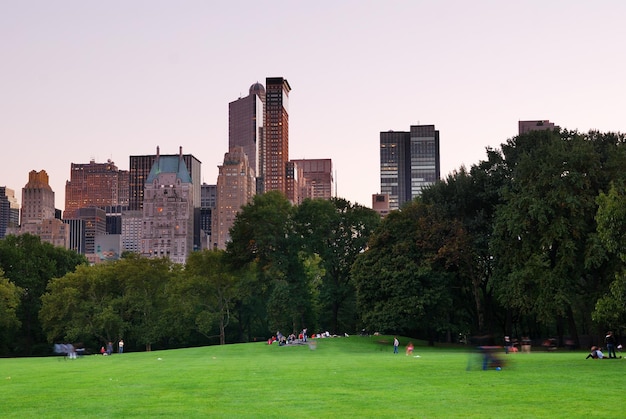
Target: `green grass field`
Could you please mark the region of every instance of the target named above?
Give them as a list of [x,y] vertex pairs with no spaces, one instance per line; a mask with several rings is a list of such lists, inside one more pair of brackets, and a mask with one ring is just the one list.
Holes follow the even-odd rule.
[[459,348],[429,348],[418,343],[413,356],[406,356],[402,346],[398,355],[393,355],[390,337],[352,337],[319,339],[316,351],[304,346],[284,347],[255,343],[105,356],[93,355],[73,360],[54,357],[38,358],[0,359],[0,418],[71,418],[224,417],[345,418],[380,417],[428,418],[451,417],[535,418],[540,417],[622,417],[624,410],[626,360],[585,360],[586,353],[564,351],[501,355],[509,363],[500,371],[493,370],[482,371],[476,355]]

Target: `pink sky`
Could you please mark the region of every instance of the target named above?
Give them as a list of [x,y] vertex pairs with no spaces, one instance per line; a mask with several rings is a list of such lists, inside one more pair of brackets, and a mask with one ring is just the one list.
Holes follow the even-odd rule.
[[463,165],[470,166],[485,158],[485,147],[496,147],[517,133],[517,120],[548,119],[565,128],[581,130],[626,131],[626,57],[624,53],[626,1],[519,1],[326,1],[103,1],[29,0],[0,2],[0,139],[2,146],[0,185],[17,190],[18,198],[31,170],[47,170],[58,208],[63,209],[65,182],[69,179],[70,163],[113,160],[120,169],[128,169],[129,155],[154,154],[158,144],[164,154],[177,154],[179,146],[202,161],[203,182],[214,183],[228,145],[228,103],[247,93],[250,84],[276,75],[287,78],[293,89],[290,95],[290,158],[332,158],[336,174],[338,196],[370,207],[372,194],[379,192],[379,131],[408,130],[411,124],[433,124],[440,130],[442,177]]

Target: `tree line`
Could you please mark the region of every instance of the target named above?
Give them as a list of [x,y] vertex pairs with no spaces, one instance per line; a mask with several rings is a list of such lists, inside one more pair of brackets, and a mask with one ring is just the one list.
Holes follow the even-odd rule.
[[192,253],[184,266],[163,259],[147,259],[130,254],[115,262],[89,266],[81,255],[41,243],[35,236],[8,237],[0,243],[0,329],[3,354],[38,354],[55,341],[83,342],[93,346],[123,338],[127,348],[144,349],[264,340],[277,331],[296,332],[303,328],[340,334],[367,330],[449,342],[468,335],[551,337],[581,343],[610,328],[620,335],[626,318],[626,238],[625,135],[616,133],[559,130],[530,132],[507,140],[499,149],[486,149],[486,159],[468,168],[462,167],[423,192],[422,196],[382,219],[374,211],[339,198],[306,201],[295,207],[278,191],[257,196],[237,214],[226,251],[208,250]]

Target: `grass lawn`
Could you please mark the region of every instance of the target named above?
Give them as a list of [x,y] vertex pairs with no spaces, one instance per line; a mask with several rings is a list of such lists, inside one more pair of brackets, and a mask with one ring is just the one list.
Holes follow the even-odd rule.
[[70,360],[55,357],[39,358],[0,359],[0,418],[84,418],[211,417],[224,418],[243,417],[332,418],[393,417],[416,418],[462,417],[534,418],[541,417],[622,417],[624,410],[626,360],[585,360],[586,352],[557,351],[502,355],[508,364],[501,370],[481,370],[477,355],[458,348],[429,348],[418,342],[413,356],[405,356],[403,346],[400,354],[394,356],[390,337],[356,337],[319,339],[316,351],[304,346],[285,347],[256,343],[104,356],[96,355]]

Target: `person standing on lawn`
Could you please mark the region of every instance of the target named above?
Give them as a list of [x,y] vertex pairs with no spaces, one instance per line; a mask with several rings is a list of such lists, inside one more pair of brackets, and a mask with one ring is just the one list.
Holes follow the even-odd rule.
[[609,359],[610,358],[617,358],[615,351],[615,338],[612,331],[609,331],[605,337],[605,341]]
[[399,341],[396,336],[395,338],[394,336],[394,344],[393,342],[394,348],[394,354],[398,354]]

